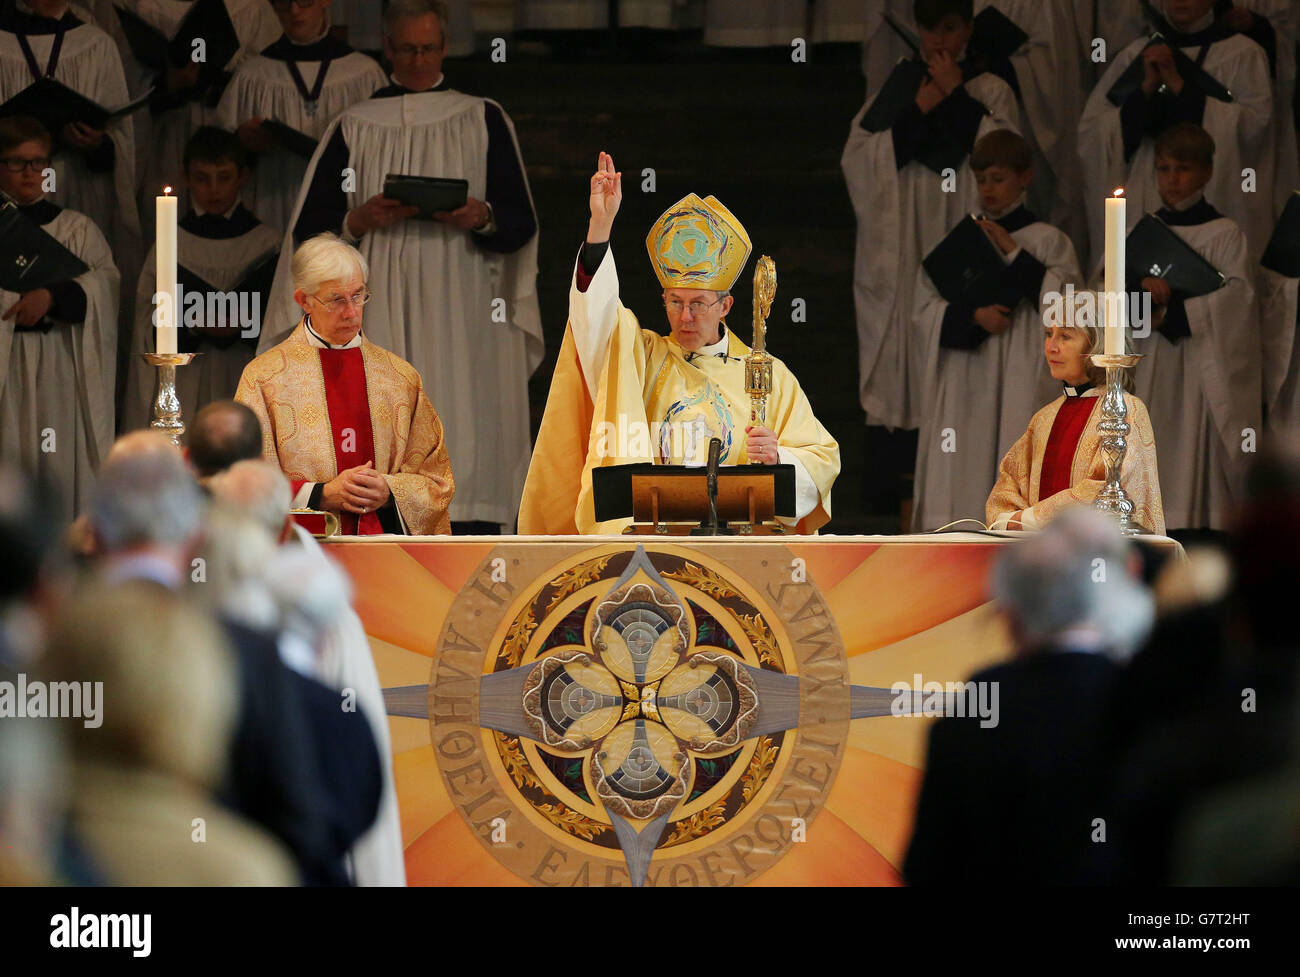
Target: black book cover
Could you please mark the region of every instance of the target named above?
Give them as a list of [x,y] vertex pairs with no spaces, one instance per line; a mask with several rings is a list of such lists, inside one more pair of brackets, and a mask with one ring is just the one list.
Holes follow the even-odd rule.
[[239,50],[240,42],[223,0],[196,0],[182,21],[173,37],[169,38],[156,27],[131,10],[113,5],[131,53],[140,64],[155,71],[163,71],[168,64],[182,68],[193,61],[194,40],[202,38],[205,48],[201,74],[206,83],[213,81]]
[[938,245],[923,259],[922,265],[944,300],[952,304],[960,304],[975,308],[998,304],[1015,308],[1022,297],[1013,286],[1006,282],[1006,266],[998,249],[971,215],[960,221]]
[[434,213],[457,210],[466,204],[468,196],[468,180],[393,174],[386,174],[383,190],[384,197],[398,200],[405,204],[420,207],[417,219],[432,220]]
[[1300,191],[1293,191],[1277,223],[1261,261],[1262,266],[1288,278],[1300,278]]
[[88,270],[88,266],[56,240],[11,202],[5,202],[0,208],[0,288],[11,292],[22,293],[74,279]]
[[[184,294],[199,293],[205,296],[203,306],[206,317],[207,293],[224,291],[238,295],[255,293],[260,296],[259,312],[264,317],[278,259],[278,251],[271,251],[257,259],[244,273],[239,281],[227,290],[219,289],[182,264],[177,264],[177,280]],[[178,331],[178,352],[198,352],[202,343],[225,349],[240,340],[255,346],[257,336],[243,337],[240,333],[242,323],[225,321],[222,315],[222,321],[210,324],[205,321],[196,325],[186,325]],[[183,325],[186,299],[182,298],[182,306],[178,313],[179,320]],[[220,304],[217,311],[226,311],[228,307]]]
[[928,72],[926,66],[921,62],[902,58],[894,67],[861,121],[862,127],[872,133],[890,130],[913,102]]
[[317,145],[317,140],[299,130],[277,120],[271,119],[265,119],[261,124],[262,128],[270,134],[278,146],[305,159],[310,159],[314,153]]
[[1137,291],[1143,278],[1156,277],[1165,279],[1175,295],[1184,299],[1202,296],[1217,290],[1225,284],[1224,276],[1154,214],[1145,214],[1128,235],[1126,246],[1126,285],[1128,292]]
[[[1170,44],[1176,69],[1186,83],[1196,85],[1207,97],[1231,104],[1234,100],[1230,90],[1193,61],[1177,46]],[[1133,92],[1140,88],[1145,74],[1144,59],[1140,53],[1120,76],[1107,94],[1108,100],[1117,107],[1121,106]],[[1154,33],[1142,51],[1154,45],[1168,43],[1162,34]]]
[[144,107],[152,96],[152,89],[118,109],[109,109],[58,81],[44,76],[16,94],[0,106],[0,117],[23,115],[35,117],[58,139],[65,123],[80,122],[102,131],[112,121]]

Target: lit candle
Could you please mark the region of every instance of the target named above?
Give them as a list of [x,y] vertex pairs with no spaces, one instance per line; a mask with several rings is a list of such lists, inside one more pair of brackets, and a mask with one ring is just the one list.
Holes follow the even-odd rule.
[[1108,355],[1125,355],[1123,326],[1124,311],[1126,235],[1126,202],[1123,189],[1119,187],[1105,203],[1105,246],[1104,315],[1105,333],[1104,352]]
[[156,313],[156,352],[160,354],[173,354],[177,352],[177,197],[170,195],[172,187],[164,187],[164,195],[156,198]]

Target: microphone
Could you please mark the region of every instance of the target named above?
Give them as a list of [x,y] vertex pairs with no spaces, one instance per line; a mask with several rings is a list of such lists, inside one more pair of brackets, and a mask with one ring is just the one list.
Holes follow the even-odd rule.
[[721,438],[713,437],[709,443],[706,472],[706,486],[708,502],[708,513],[706,519],[701,521],[699,526],[691,530],[691,535],[729,535],[735,533],[724,524],[720,525],[717,508],[718,484],[718,472],[722,447]]

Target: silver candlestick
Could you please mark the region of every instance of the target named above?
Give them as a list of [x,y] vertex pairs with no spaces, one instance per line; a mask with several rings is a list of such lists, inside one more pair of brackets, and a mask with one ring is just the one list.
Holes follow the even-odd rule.
[[1123,371],[1133,368],[1143,358],[1141,354],[1112,355],[1108,354],[1092,354],[1090,358],[1093,365],[1105,368],[1107,380],[1101,407],[1101,419],[1098,424],[1101,450],[1106,467],[1106,483],[1095,499],[1094,508],[1115,516],[1121,535],[1147,534],[1149,530],[1132,520],[1134,506],[1121,484],[1121,469],[1127,449],[1127,437],[1131,429],[1126,419],[1128,411],[1123,394]]
[[176,389],[176,367],[188,365],[198,353],[172,353],[168,354],[146,353],[142,355],[146,362],[158,368],[159,374],[158,391],[154,406],[154,418],[150,426],[168,436],[177,447],[181,447],[184,433],[186,429],[182,416],[182,408]]

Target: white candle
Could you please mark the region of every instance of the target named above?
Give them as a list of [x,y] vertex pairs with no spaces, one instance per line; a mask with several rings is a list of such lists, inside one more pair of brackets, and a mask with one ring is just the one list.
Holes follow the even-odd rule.
[[1121,355],[1125,354],[1123,326],[1124,310],[1126,239],[1126,201],[1121,187],[1105,203],[1105,247],[1104,314],[1105,333],[1104,352],[1108,355]]
[[171,187],[165,187],[163,195],[156,198],[156,314],[156,352],[160,354],[177,353],[177,197],[170,195]]

